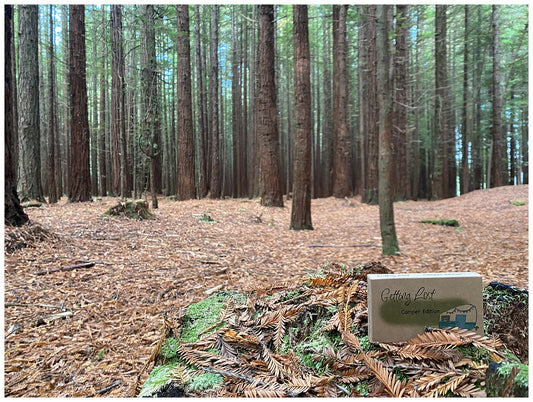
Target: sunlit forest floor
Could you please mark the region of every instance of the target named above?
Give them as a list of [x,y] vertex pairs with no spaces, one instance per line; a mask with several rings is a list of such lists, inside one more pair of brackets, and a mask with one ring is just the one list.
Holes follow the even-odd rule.
[[[290,201],[282,208],[264,208],[255,200],[242,199],[174,201],[161,198],[155,220],[138,221],[126,218],[104,217],[103,213],[118,202],[114,197],[82,204],[61,203],[26,210],[34,226],[23,229],[6,229],[6,247],[17,239],[29,246],[5,255],[5,396],[32,397],[130,396],[138,374],[161,336],[164,313],[202,299],[211,291],[235,289],[242,290],[304,275],[332,262],[353,266],[379,260],[395,273],[476,271],[483,276],[484,284],[497,281],[528,289],[528,185],[478,191],[456,198],[434,202],[412,201],[395,203],[395,217],[400,249],[400,256],[385,257],[380,254],[379,207],[362,204],[358,196],[348,200],[331,198],[312,201],[312,215],[315,231],[289,231]],[[457,219],[461,228],[420,223],[424,219]],[[94,266],[65,271],[47,272],[82,262],[95,262]],[[53,317],[61,311],[68,312],[64,318]],[[44,234],[36,230],[35,224],[47,230]],[[525,201],[525,205],[513,205],[512,201]]]

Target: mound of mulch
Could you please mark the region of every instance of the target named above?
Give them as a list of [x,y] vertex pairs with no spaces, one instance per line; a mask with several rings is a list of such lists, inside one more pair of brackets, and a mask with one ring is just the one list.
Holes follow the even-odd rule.
[[[392,273],[383,264],[376,262],[363,266],[349,267],[333,263],[313,275],[298,281],[282,282],[254,290],[246,294],[222,292],[167,317],[164,333],[145,368],[153,361],[155,368],[143,387],[135,390],[141,396],[244,397],[419,397],[452,396],[473,397],[486,396],[484,382],[489,363],[503,363],[514,345],[504,345],[495,333],[502,327],[492,326],[489,338],[461,329],[430,329],[405,343],[370,343],[368,339],[367,290],[366,278],[369,273]],[[515,309],[521,302],[527,312],[527,298],[510,293],[520,290],[500,284],[490,284],[485,310],[494,321],[510,310],[495,305],[491,295],[507,295],[509,304],[515,299]],[[498,393],[488,396],[510,396],[517,387],[510,378],[507,390],[499,389],[489,391]],[[507,323],[527,334],[527,321],[508,322],[519,317],[514,315]]]
[[5,242],[5,252],[12,253],[17,250],[29,247],[35,247],[37,243],[48,241],[53,242],[59,240],[59,237],[42,226],[34,222],[29,222],[19,227],[15,227],[9,226],[5,227],[5,232],[4,236]]

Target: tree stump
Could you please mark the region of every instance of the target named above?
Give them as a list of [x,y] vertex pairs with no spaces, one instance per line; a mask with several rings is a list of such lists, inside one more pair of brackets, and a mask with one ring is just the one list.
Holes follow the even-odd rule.
[[151,219],[155,219],[155,215],[152,214],[149,210],[148,205],[145,200],[140,199],[140,200],[121,202],[109,208],[103,215],[110,216],[125,216],[129,218],[140,220]]

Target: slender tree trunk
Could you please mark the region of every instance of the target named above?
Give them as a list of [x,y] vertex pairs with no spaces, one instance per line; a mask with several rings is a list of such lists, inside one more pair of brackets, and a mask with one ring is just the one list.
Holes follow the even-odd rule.
[[320,196],[327,197],[332,196],[333,190],[333,124],[332,101],[332,91],[331,84],[332,80],[331,71],[331,40],[330,42],[331,29],[327,21],[326,15],[322,16],[323,26],[323,64],[324,68],[323,79],[323,88],[324,110],[322,137],[323,145],[323,151],[322,155],[323,161],[322,168],[323,192]]
[[16,137],[15,124],[15,78],[13,73],[14,53],[14,46],[12,46],[14,39],[14,10],[12,5],[4,5],[4,71],[5,75],[4,84],[4,105],[5,109],[4,122],[4,142],[5,148],[4,171],[4,226],[21,226],[30,220],[21,207],[16,188],[16,165],[13,160],[14,150],[17,146],[15,141]]
[[85,23],[85,5],[70,5],[69,41],[70,47],[70,89],[71,111],[71,160],[69,196],[69,202],[79,202],[92,201],[89,156],[89,132],[86,75]]
[[[98,72],[96,67],[92,73],[92,111],[90,137],[90,155],[91,177],[91,192],[94,196],[98,194],[98,162],[97,164],[98,150],[98,109],[97,94]],[[92,36],[92,57],[93,65],[97,66],[98,44],[97,35],[98,37],[98,26],[96,22],[96,10],[93,8],[91,13],[93,17]]]
[[364,191],[362,195],[362,202],[374,205],[378,204],[378,156],[379,148],[377,120],[378,122],[378,116],[376,70],[376,47],[375,43],[376,29],[376,22],[375,17],[376,9],[376,5],[370,5],[363,8],[363,13],[366,17],[366,21],[363,24],[362,30],[364,34],[363,56],[359,78],[361,82],[360,100],[361,110],[360,117],[363,121],[361,126],[363,131],[359,133],[364,139],[364,157],[361,162],[364,163],[365,185]]
[[465,31],[464,40],[463,69],[463,95],[462,122],[461,126],[462,130],[462,162],[461,189],[462,194],[469,192],[469,170],[468,165],[469,153],[468,144],[470,135],[469,134],[469,121],[468,114],[469,96],[468,98],[469,90],[468,82],[469,72],[468,65],[469,45],[468,47],[469,39],[469,26],[468,11],[469,7],[465,4],[464,9],[464,27]]
[[282,182],[279,152],[279,137],[277,117],[277,108],[275,78],[274,35],[275,24],[273,6],[259,5],[258,50],[258,69],[259,83],[258,97],[256,102],[257,112],[256,130],[261,152],[260,158],[261,180],[261,205],[266,206],[283,207],[282,188]]
[[152,209],[158,209],[157,190],[157,176],[161,174],[161,170],[157,166],[156,158],[160,153],[159,127],[158,123],[159,111],[159,101],[157,95],[157,88],[158,84],[156,56],[154,5],[141,5],[141,14],[143,17],[143,22],[141,26],[141,49],[142,53],[141,62],[141,82],[142,104],[140,142],[142,151],[150,160],[149,172],[150,186],[150,192],[152,200]]
[[56,93],[56,78],[54,46],[53,10],[53,6],[51,4],[49,7],[50,12],[49,17],[49,33],[50,37],[49,42],[49,89],[48,96],[49,112],[48,116],[49,132],[49,142],[48,146],[49,150],[48,159],[48,169],[47,173],[48,177],[49,203],[57,203],[58,199],[56,180],[56,136],[58,129]]
[[232,110],[232,148],[233,164],[232,187],[232,193],[233,197],[242,197],[241,181],[242,179],[241,162],[240,164],[242,153],[241,149],[242,117],[242,104],[241,67],[241,54],[240,56],[241,36],[237,29],[237,20],[236,13],[239,5],[232,5],[232,41],[231,45],[232,49],[231,68],[232,73],[231,88]]
[[408,111],[409,95],[408,97],[409,75],[409,67],[408,48],[407,44],[409,31],[408,20],[408,7],[405,5],[397,5],[395,52],[394,53],[394,95],[395,99],[393,107],[393,130],[392,134],[395,152],[394,153],[395,192],[394,197],[397,200],[406,200],[411,198],[410,189],[411,188],[409,170],[410,155],[409,151],[410,143]]
[[[476,35],[476,40],[473,53],[473,60],[475,60],[475,67],[473,71],[473,115],[472,152],[473,190],[477,190],[483,188],[483,179],[482,152],[481,115],[481,83],[483,67],[481,35]],[[476,22],[479,27],[482,23],[481,7],[477,7],[477,20]]]
[[200,5],[194,5],[195,14],[194,35],[196,72],[197,92],[198,93],[197,100],[198,132],[197,134],[198,138],[199,164],[200,174],[200,179],[198,185],[199,198],[204,198],[207,194],[208,189],[207,160],[207,127],[204,119],[205,115],[204,104],[205,106],[204,93],[203,68],[200,35]]
[[19,5],[19,35],[19,83],[18,87],[19,105],[19,119],[18,124],[19,132],[21,167],[21,174],[20,178],[22,191],[22,199],[33,199],[44,202],[41,178],[41,170],[39,88],[38,39],[38,5]]
[[492,153],[491,158],[492,162],[491,171],[491,182],[489,183],[491,187],[498,187],[503,185],[502,158],[502,121],[501,117],[502,103],[500,66],[499,23],[499,7],[496,5],[492,5],[492,27],[493,49],[493,73],[492,77],[493,93],[492,128],[491,132],[492,138]]
[[126,195],[122,192],[122,160],[121,149],[122,141],[121,136],[123,131],[122,126],[124,124],[123,85],[123,76],[121,67],[124,63],[123,50],[122,5],[111,5],[111,41],[112,61],[111,66],[112,82],[111,105],[111,127],[112,149],[112,160],[113,194],[123,197]]
[[380,223],[382,242],[382,252],[386,255],[396,255],[399,250],[394,221],[393,192],[392,117],[392,71],[390,58],[391,46],[389,36],[392,29],[392,5],[378,5],[376,11],[376,20],[377,24],[376,35],[378,99],[379,109],[379,199]]
[[210,108],[211,124],[211,168],[210,197],[216,199],[221,197],[221,172],[220,159],[219,136],[219,123],[218,100],[218,43],[219,5],[212,5],[211,16],[211,34],[210,57],[210,77],[209,82],[210,100],[209,104]]
[[299,230],[308,230],[313,229],[311,217],[311,138],[312,134],[310,64],[310,56],[308,26],[308,10],[306,5],[293,5],[293,32],[294,54],[294,91],[295,113],[295,132],[293,176],[293,194],[290,229]]
[[347,119],[347,81],[346,52],[347,48],[346,39],[346,27],[347,5],[338,6],[334,4],[333,9],[333,111],[334,154],[333,165],[333,195],[336,197],[345,197],[351,195],[349,165],[348,163],[350,151],[348,140]]
[[248,102],[247,98],[248,92],[248,77],[247,73],[248,69],[248,26],[247,5],[241,5],[242,13],[241,21],[244,27],[243,32],[244,40],[243,38],[241,53],[243,55],[242,66],[242,72],[241,76],[242,82],[242,94],[243,92],[241,119],[241,152],[240,156],[241,172],[241,196],[245,196],[249,195],[248,167],[248,126],[247,122],[248,112]]
[[177,67],[178,85],[177,89],[178,103],[178,114],[180,117],[178,121],[178,173],[177,194],[178,200],[194,199],[196,195],[195,182],[194,157],[194,133],[192,121],[191,75],[190,50],[189,10],[187,5],[176,5],[177,17],[177,53],[179,62]]
[[99,196],[107,196],[107,181],[106,158],[106,106],[106,92],[107,82],[105,49],[106,27],[106,14],[105,7],[102,7],[101,27],[100,38],[102,42],[100,47],[101,51],[100,56],[101,61],[100,86],[100,99],[99,122],[98,149],[99,185]]
[[62,24],[62,41],[63,67],[62,71],[63,87],[63,141],[62,151],[63,151],[62,159],[63,187],[63,192],[68,193],[68,189],[70,188],[69,180],[70,174],[70,129],[70,100],[69,77],[69,62],[70,58],[69,53],[69,36],[68,21],[70,17],[69,14],[69,8],[66,4],[61,6]]
[[436,10],[435,55],[435,107],[434,116],[435,126],[433,142],[434,165],[432,179],[432,200],[440,199],[448,197],[449,174],[448,165],[448,142],[449,138],[448,127],[449,122],[448,115],[448,101],[447,53],[446,48],[447,44],[446,33],[447,28],[446,17],[447,5],[436,5]]

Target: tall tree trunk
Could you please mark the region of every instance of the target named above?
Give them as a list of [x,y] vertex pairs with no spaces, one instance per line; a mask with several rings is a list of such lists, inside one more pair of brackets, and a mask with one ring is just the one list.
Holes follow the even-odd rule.
[[244,38],[242,42],[242,47],[241,52],[243,56],[242,65],[242,72],[241,76],[243,97],[242,101],[241,126],[241,152],[240,156],[241,172],[241,196],[245,196],[249,195],[248,166],[248,126],[247,122],[248,114],[248,102],[247,98],[248,94],[248,77],[247,73],[248,69],[248,26],[247,5],[241,5],[242,12],[241,19],[243,26],[243,34]]
[[196,70],[197,92],[198,93],[197,100],[198,131],[197,135],[198,139],[199,162],[200,178],[198,185],[198,192],[199,198],[203,198],[207,195],[208,187],[207,160],[207,126],[204,118],[205,114],[204,105],[205,105],[204,94],[204,90],[202,53],[200,35],[200,5],[194,5],[195,14],[194,35],[195,57]]
[[111,127],[112,149],[112,161],[113,195],[119,195],[123,198],[126,194],[122,192],[122,183],[124,179],[122,176],[122,167],[123,156],[121,151],[122,147],[122,137],[124,120],[123,87],[123,81],[124,77],[123,72],[124,59],[123,52],[122,5],[112,5],[110,18],[112,62],[111,65],[112,83],[111,102]]
[[49,72],[49,87],[48,96],[49,112],[48,116],[49,132],[49,138],[48,169],[47,173],[48,177],[49,203],[57,203],[58,199],[56,180],[56,153],[57,149],[56,144],[56,137],[58,130],[57,103],[56,102],[56,76],[54,48],[54,30],[52,13],[53,15],[53,7],[51,4],[49,7],[50,12],[49,17]]
[[462,121],[461,125],[462,131],[462,158],[461,163],[462,169],[461,180],[461,193],[464,194],[469,192],[469,168],[468,164],[469,156],[469,149],[468,145],[470,134],[468,112],[469,87],[468,83],[469,73],[468,65],[469,45],[469,23],[468,12],[469,6],[465,5],[464,8],[464,28],[465,32],[464,37],[463,72],[463,93],[462,116]]
[[348,140],[347,119],[347,77],[346,54],[347,49],[346,36],[346,27],[347,5],[333,5],[333,114],[334,153],[333,166],[333,195],[336,197],[345,197],[351,195],[349,165],[348,163],[350,151]]
[[5,112],[4,119],[4,141],[5,149],[4,172],[4,225],[9,226],[21,226],[29,220],[22,208],[16,190],[16,165],[13,160],[14,150],[17,146],[15,140],[16,136],[15,127],[15,104],[16,102],[14,90],[15,84],[15,78],[13,74],[14,52],[13,54],[14,46],[12,46],[14,39],[13,23],[14,11],[12,5],[5,5],[4,8],[4,74],[5,72],[4,101]]
[[70,75],[71,127],[71,141],[70,156],[71,164],[69,184],[69,202],[79,202],[92,201],[89,156],[89,132],[86,75],[85,21],[85,5],[70,5],[69,37],[70,51]]
[[19,132],[21,167],[21,199],[33,199],[44,202],[41,178],[40,133],[39,86],[38,43],[38,5],[19,5],[19,30],[18,38],[19,58],[19,82],[18,89],[19,103],[18,107],[19,115],[18,127]]
[[379,116],[379,199],[380,225],[382,241],[382,253],[386,255],[396,255],[399,251],[398,242],[395,229],[393,203],[392,126],[392,88],[391,83],[392,79],[391,56],[391,45],[389,37],[392,27],[392,5],[378,5],[376,11],[376,41],[377,63],[377,73]]
[[256,131],[261,151],[260,158],[261,182],[261,205],[267,206],[283,207],[282,188],[282,182],[279,152],[279,137],[277,117],[277,108],[275,79],[274,34],[275,25],[274,14],[274,7],[267,5],[259,5],[258,48],[258,64],[259,88],[256,103],[257,112]]
[[376,9],[376,5],[370,5],[363,8],[363,13],[366,17],[361,30],[364,34],[364,42],[361,56],[362,56],[359,79],[361,84],[360,97],[359,103],[361,111],[360,116],[362,123],[359,127],[363,130],[358,134],[363,137],[364,145],[364,158],[361,160],[365,167],[361,169],[365,176],[364,183],[365,187],[362,196],[362,202],[374,205],[378,204],[378,157],[379,147],[377,122],[378,116],[376,70],[376,45],[375,41],[376,31],[376,22],[375,17]]
[[393,157],[395,161],[395,166],[394,173],[395,191],[394,198],[397,200],[406,200],[411,198],[410,189],[411,188],[409,171],[410,153],[410,141],[408,111],[409,96],[408,98],[409,77],[408,38],[409,33],[408,18],[408,10],[406,5],[397,5],[395,52],[394,53],[394,96],[395,100],[393,106],[393,130],[392,134],[395,151]]
[[70,100],[69,77],[69,62],[70,58],[69,53],[69,31],[68,27],[69,13],[69,8],[66,4],[61,6],[62,24],[62,41],[63,67],[62,71],[63,87],[63,131],[63,144],[62,149],[63,153],[62,157],[63,187],[64,188],[63,192],[68,193],[68,189],[70,188],[69,180],[70,174],[70,120]]
[[492,126],[491,134],[492,138],[492,154],[491,159],[492,163],[491,170],[491,182],[489,183],[491,187],[498,187],[503,185],[502,160],[502,121],[501,117],[502,103],[500,66],[499,23],[499,7],[496,5],[492,5],[492,28],[493,50],[493,72],[492,79],[493,93]]
[[293,179],[293,194],[290,229],[299,230],[308,230],[313,229],[311,217],[311,139],[312,133],[311,110],[310,58],[308,26],[308,10],[306,5],[293,5],[293,32],[294,54],[294,91],[295,113],[295,125]]
[[142,104],[141,123],[140,142],[142,151],[150,160],[149,172],[150,182],[150,190],[152,201],[152,208],[157,210],[158,206],[157,193],[159,192],[157,188],[157,177],[162,175],[159,163],[159,170],[156,158],[160,155],[160,138],[158,121],[159,115],[159,101],[157,95],[158,78],[157,73],[155,33],[154,5],[141,5],[141,14],[143,17],[143,22],[141,26],[141,49],[142,53],[141,62],[141,82]]
[[323,79],[323,91],[324,105],[322,137],[323,145],[323,149],[322,156],[323,160],[322,169],[323,192],[320,196],[327,197],[332,196],[333,188],[333,129],[332,96],[332,91],[331,84],[332,80],[331,71],[331,43],[330,39],[331,31],[326,15],[322,15],[323,29],[323,64],[324,68]]
[[[97,161],[98,155],[98,109],[97,94],[98,72],[96,67],[92,73],[92,112],[91,121],[90,144],[91,187],[91,191],[93,195],[98,195],[98,165]],[[91,13],[93,21],[92,32],[92,65],[97,66],[98,50],[98,26],[96,22],[96,10],[93,8]]]
[[448,115],[448,99],[447,55],[446,47],[447,45],[446,33],[447,27],[447,5],[437,5],[435,22],[436,26],[435,37],[435,104],[434,117],[435,125],[433,143],[434,165],[432,179],[432,200],[440,199],[448,197],[449,174],[448,165],[448,147],[449,131],[448,126],[449,122]]
[[258,67],[257,62],[257,40],[256,36],[257,28],[257,6],[252,4],[252,19],[253,23],[251,31],[252,37],[250,49],[251,56],[250,65],[250,130],[248,131],[250,140],[249,152],[251,161],[250,174],[250,197],[260,197],[260,178],[259,147],[256,127],[257,117],[257,109],[256,105],[258,88],[257,75],[258,77],[257,71]]
[[210,75],[209,82],[210,102],[209,102],[211,121],[210,120],[211,130],[211,166],[210,197],[216,199],[221,197],[221,171],[220,158],[219,135],[218,89],[218,43],[219,5],[212,5],[211,16],[211,33],[210,56]]
[[107,196],[107,181],[106,158],[106,106],[106,92],[107,82],[105,49],[106,27],[106,14],[105,7],[102,7],[101,28],[100,38],[102,42],[100,47],[101,51],[100,57],[101,61],[100,90],[100,100],[98,146],[99,155],[98,153],[99,183],[99,196]]
[[231,45],[232,49],[231,66],[232,77],[231,84],[232,114],[232,154],[233,158],[232,193],[232,197],[242,197],[241,180],[242,180],[241,163],[240,164],[242,153],[241,149],[242,117],[242,102],[241,69],[241,54],[240,56],[241,36],[237,29],[237,13],[238,5],[232,5],[232,41]]
[[[473,59],[475,62],[473,73],[473,112],[472,155],[472,168],[473,172],[472,176],[473,184],[472,189],[477,190],[483,188],[482,148],[481,117],[481,84],[483,70],[482,45],[481,35],[477,34],[476,37],[476,41],[474,46]],[[481,26],[482,22],[481,7],[477,7],[477,18],[476,25]]]
[[[412,144],[413,150],[413,155],[411,168],[412,176],[411,185],[412,183],[412,199],[417,201],[419,196],[420,166],[420,155],[419,132],[419,116],[420,114],[418,106],[414,108],[414,127]],[[415,77],[419,76],[420,67],[419,65],[420,43],[420,34],[417,29],[415,43]],[[419,98],[419,80],[414,80],[414,93],[413,100]],[[417,27],[421,22],[421,17],[420,6],[416,5],[416,19]]]
[[179,62],[177,67],[178,85],[177,89],[178,103],[178,113],[179,117],[178,124],[178,170],[177,199],[182,200],[192,199],[196,197],[195,181],[194,158],[194,133],[192,121],[191,75],[190,54],[189,9],[187,5],[176,5],[177,17],[177,53]]

